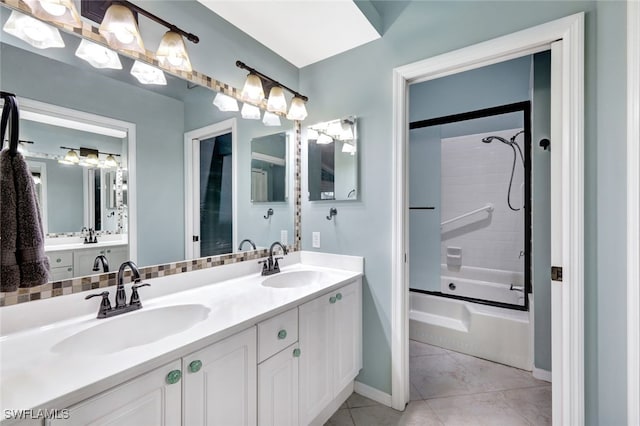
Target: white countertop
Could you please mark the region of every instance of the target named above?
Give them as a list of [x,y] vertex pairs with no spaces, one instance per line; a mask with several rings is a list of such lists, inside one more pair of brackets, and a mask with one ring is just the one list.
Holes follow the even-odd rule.
[[[304,269],[323,272],[320,282],[296,288],[270,288],[261,285],[260,267],[252,261],[147,280],[153,286],[139,289],[143,306],[141,310],[107,319],[95,319],[100,301],[98,297],[85,302],[84,295],[105,290],[96,290],[0,308],[3,334],[0,338],[0,406],[1,410],[39,408],[62,409],[145,372],[151,370],[229,336],[341,286],[363,274],[363,258],[357,257],[305,252],[296,252],[285,257],[282,272]],[[58,354],[51,350],[55,344],[70,336],[88,328],[140,312],[167,306],[193,303],[205,305],[210,311],[207,318],[184,331],[151,343],[104,355]],[[113,302],[116,287],[109,287]],[[127,298],[131,288],[127,285]]]
[[97,243],[92,243],[86,244],[83,242],[77,242],[61,244],[45,245],[45,253],[50,253],[69,250],[90,249],[109,247],[127,245],[127,241],[119,240],[115,240],[113,241],[100,241]]

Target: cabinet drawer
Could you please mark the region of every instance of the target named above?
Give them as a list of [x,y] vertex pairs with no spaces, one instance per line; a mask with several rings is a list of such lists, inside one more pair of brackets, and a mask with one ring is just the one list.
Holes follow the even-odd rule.
[[262,322],[258,324],[258,362],[260,363],[298,340],[298,309],[294,308],[275,317]]
[[73,278],[73,266],[67,266],[65,267],[58,267],[60,268],[53,267],[51,268],[50,279],[52,281],[59,281]]
[[66,267],[72,266],[73,262],[73,251],[65,251],[63,252],[53,252],[47,254],[50,260],[50,264],[52,268]]

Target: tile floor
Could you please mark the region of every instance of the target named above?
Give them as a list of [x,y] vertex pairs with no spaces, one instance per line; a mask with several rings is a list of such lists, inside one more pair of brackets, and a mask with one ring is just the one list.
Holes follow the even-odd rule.
[[533,378],[530,372],[517,369],[411,340],[410,345],[410,357],[411,401],[404,412],[399,412],[354,393],[325,425],[348,426],[381,426],[484,425],[490,426],[551,425],[551,384]]

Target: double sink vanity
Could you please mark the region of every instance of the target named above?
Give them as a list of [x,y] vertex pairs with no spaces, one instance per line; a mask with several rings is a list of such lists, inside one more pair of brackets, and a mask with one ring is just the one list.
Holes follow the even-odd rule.
[[[60,410],[47,424],[82,425],[86,424],[153,425],[290,425],[323,424],[353,391],[354,380],[362,366],[362,258],[302,251],[291,253],[280,260],[280,272],[263,277],[256,261],[249,261],[145,280],[150,286],[140,290],[141,309],[111,318],[96,319],[101,299],[83,300],[91,291],[6,307],[0,311],[2,331],[0,339],[1,377],[0,392],[2,411],[33,409],[34,416],[38,409]],[[6,424],[44,424],[42,419],[29,422],[8,420]],[[126,293],[131,295],[131,284],[125,284]]]

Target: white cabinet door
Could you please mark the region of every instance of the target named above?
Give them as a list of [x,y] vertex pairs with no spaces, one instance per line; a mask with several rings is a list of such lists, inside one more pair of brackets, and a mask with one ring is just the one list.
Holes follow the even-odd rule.
[[[126,426],[154,425],[179,426],[181,422],[181,384],[180,375],[181,363],[179,359],[175,361],[73,406],[69,410],[69,418],[62,420],[52,420],[50,425],[70,426],[79,425],[103,425]],[[168,374],[173,371],[173,384],[169,384]]]
[[258,426],[298,426],[298,364],[301,353],[296,343],[263,362],[258,367]]
[[333,331],[332,306],[329,295],[324,295],[299,307],[299,346],[301,350],[300,366],[299,413],[301,425],[307,425],[333,400],[333,365],[334,361],[333,346]]
[[333,341],[335,345],[334,355],[335,359],[334,378],[334,392],[339,392],[355,378],[362,367],[361,335],[362,337],[361,285],[359,280],[340,289],[335,294],[336,302],[333,306]]
[[96,256],[103,255],[107,258],[110,272],[116,272],[121,264],[128,259],[128,246],[125,245],[121,246],[113,246],[100,248],[96,247],[76,250],[73,257],[74,272],[74,276],[81,276],[102,273],[102,270],[94,272],[93,269],[93,263]]
[[255,426],[257,421],[257,354],[256,329],[253,327],[183,358],[184,384],[184,425],[193,426],[208,425],[215,426]]

